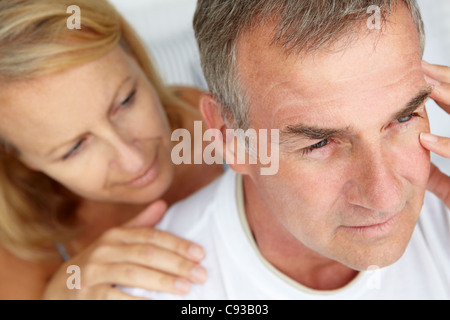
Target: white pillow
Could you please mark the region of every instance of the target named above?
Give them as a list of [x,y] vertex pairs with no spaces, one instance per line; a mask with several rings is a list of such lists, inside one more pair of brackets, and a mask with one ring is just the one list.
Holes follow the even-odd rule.
[[166,83],[180,85],[188,85],[206,89],[206,83],[202,74],[197,46],[192,25],[192,20],[197,0],[111,0],[110,1],[135,29],[145,43],[157,67]]

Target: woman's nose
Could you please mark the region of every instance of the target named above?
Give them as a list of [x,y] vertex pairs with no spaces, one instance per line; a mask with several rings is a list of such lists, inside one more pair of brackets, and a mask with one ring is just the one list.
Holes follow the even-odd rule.
[[137,173],[141,172],[144,168],[145,164],[145,159],[143,153],[135,142],[130,143],[120,140],[115,143],[116,155],[116,161],[118,166],[123,170],[132,173]]

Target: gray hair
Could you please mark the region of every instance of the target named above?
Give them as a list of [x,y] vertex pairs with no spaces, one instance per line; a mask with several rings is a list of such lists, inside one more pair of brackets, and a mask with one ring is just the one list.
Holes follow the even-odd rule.
[[[398,0],[198,0],[197,6],[194,18],[194,28],[199,47],[203,71],[210,91],[221,104],[221,111],[226,124],[231,128],[240,128],[245,130],[249,127],[248,106],[244,88],[241,87],[236,62],[236,46],[241,35],[245,32],[271,18],[276,17],[276,27],[274,31],[273,44],[281,45],[287,53],[306,53],[325,48],[344,36],[349,34],[358,22],[368,19],[368,7],[375,6],[379,7],[383,23],[398,4]],[[418,30],[421,54],[423,54],[425,43],[425,35],[423,22],[416,0],[401,0],[407,5]]]

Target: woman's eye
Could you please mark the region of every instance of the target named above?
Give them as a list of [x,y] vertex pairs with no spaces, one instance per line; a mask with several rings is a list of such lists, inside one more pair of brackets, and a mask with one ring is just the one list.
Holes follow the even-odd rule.
[[121,111],[121,110],[126,109],[132,105],[136,97],[137,91],[138,90],[133,90],[125,99],[120,102],[118,106],[114,108],[111,114],[111,115],[115,115]]
[[67,154],[63,156],[63,160],[67,160],[68,159],[74,155],[80,150],[82,146],[85,141],[85,139],[83,139],[78,142],[77,143]]
[[133,100],[133,98],[134,98],[136,94],[136,90],[133,90],[133,91],[126,99],[122,101],[120,105],[122,106],[126,106],[130,104]]

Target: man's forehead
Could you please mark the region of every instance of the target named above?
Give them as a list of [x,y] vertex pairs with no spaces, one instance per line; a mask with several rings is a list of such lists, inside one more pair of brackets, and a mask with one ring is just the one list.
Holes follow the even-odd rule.
[[384,86],[367,89],[356,88],[345,91],[320,95],[301,96],[293,91],[289,94],[285,94],[285,98],[291,96],[278,104],[276,108],[272,109],[272,113],[265,124],[273,128],[278,128],[282,130],[291,125],[303,124],[321,128],[337,128],[342,129],[350,127],[365,130],[370,123],[376,126],[382,126],[390,121],[394,121],[393,115],[405,109],[411,102],[424,96],[429,91],[422,74],[418,73],[409,73],[410,77],[401,78],[397,82]]
[[418,50],[410,49],[400,53],[395,53],[387,47],[385,54],[375,54],[366,49],[355,48],[348,50],[344,53],[318,53],[307,56],[291,56],[287,57],[279,56],[279,50],[270,47],[263,50],[247,51],[247,57],[243,53],[239,62],[239,76],[244,82],[245,87],[259,89],[266,93],[275,88],[280,88],[288,82],[306,90],[311,90],[332,84],[337,89],[347,90],[348,85],[352,85],[356,82],[363,81],[369,85],[378,84],[381,77],[393,83],[399,79],[390,79],[389,76],[397,77],[401,72],[405,77],[413,68],[420,68],[421,57]]
[[244,33],[239,39],[237,49],[237,59],[238,71],[242,84],[249,92],[261,97],[261,93],[268,93],[281,83],[292,82],[297,82],[296,86],[303,88],[324,88],[331,82],[338,90],[338,82],[341,82],[341,88],[346,89],[346,85],[352,85],[356,82],[361,81],[378,83],[380,74],[390,81],[386,76],[393,75],[397,76],[404,70],[420,65],[420,48],[416,28],[407,9],[399,10],[392,14],[385,29],[367,32],[367,26],[363,24],[361,31],[355,30],[359,35],[353,37],[353,42],[344,37],[326,48],[311,53],[287,54],[285,49],[273,43],[272,38],[274,26],[270,24],[255,28],[250,32]]

